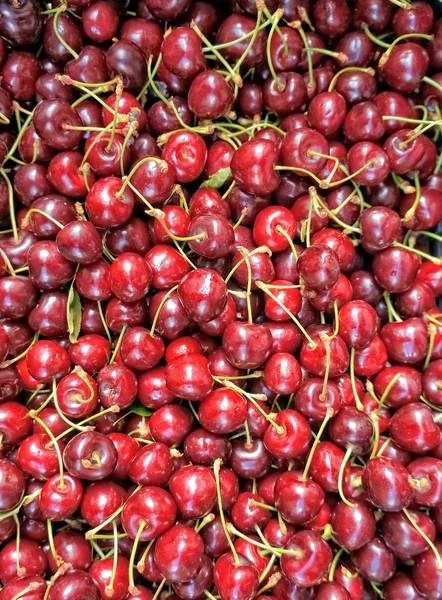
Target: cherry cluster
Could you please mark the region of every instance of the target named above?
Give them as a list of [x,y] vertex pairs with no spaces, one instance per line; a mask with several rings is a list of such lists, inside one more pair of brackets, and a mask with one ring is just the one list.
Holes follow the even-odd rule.
[[189,0],[55,0],[0,0],[0,569],[0,600],[369,600],[442,600],[442,315],[435,302],[442,293],[442,260],[430,250],[442,212],[442,154],[437,150],[442,134],[442,22],[424,0],[232,0],[229,5]]

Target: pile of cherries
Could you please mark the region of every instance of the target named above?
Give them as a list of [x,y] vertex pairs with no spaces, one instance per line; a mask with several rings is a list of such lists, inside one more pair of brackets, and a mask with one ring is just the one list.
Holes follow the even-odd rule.
[[442,22],[424,0],[233,0],[229,3],[183,0],[54,0],[0,0],[0,600],[375,600],[442,600],[442,313],[435,302],[442,293],[442,259],[431,252],[442,215]]

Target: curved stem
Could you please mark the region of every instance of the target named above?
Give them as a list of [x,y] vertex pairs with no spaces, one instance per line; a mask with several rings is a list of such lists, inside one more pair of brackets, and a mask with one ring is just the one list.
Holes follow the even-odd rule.
[[137,595],[138,591],[135,585],[134,576],[134,566],[135,558],[141,535],[143,531],[147,524],[145,520],[141,520],[139,526],[130,555],[129,568],[129,593],[133,595]]
[[53,20],[53,27],[54,33],[60,43],[74,58],[74,59],[78,59],[79,57],[78,53],[73,50],[67,43],[63,38],[58,29],[58,19],[61,13],[66,10],[66,5],[62,4],[57,10],[54,15]]
[[216,485],[218,504],[219,513],[221,521],[222,527],[234,558],[236,565],[240,565],[239,557],[235,548],[227,527],[224,514],[222,503],[221,489],[220,480],[220,475],[219,475],[221,463],[221,459],[216,459],[213,467]]
[[351,507],[356,507],[358,504],[351,503],[345,496],[343,490],[343,477],[346,466],[351,456],[353,449],[353,445],[349,444],[344,457],[340,466],[338,478],[338,490],[342,501],[346,504]]
[[355,404],[358,410],[363,411],[363,405],[359,397],[357,389],[355,376],[354,371],[355,349],[353,346],[350,353],[350,374],[352,390],[355,400]]
[[336,84],[337,79],[344,73],[352,71],[366,72],[372,74],[373,74],[373,69],[371,68],[353,67],[354,66],[350,67],[346,67],[337,72],[333,77],[329,85],[328,90],[329,92],[333,91],[334,88]]
[[115,360],[121,345],[123,337],[127,329],[127,325],[123,325],[122,329],[121,330],[116,344],[114,350],[110,359],[109,364],[113,364]]
[[389,48],[389,44],[384,42],[379,38],[377,37],[372,33],[367,25],[366,24],[363,28],[364,32],[371,41],[375,44],[384,48]]
[[62,457],[58,442],[50,429],[43,420],[36,416],[35,411],[30,411],[30,415],[42,428],[46,433],[51,440],[53,446],[56,452],[59,465],[59,470],[60,482],[59,489],[65,489],[64,474],[64,469]]
[[442,263],[442,259],[434,257],[431,255],[415,248],[412,248],[396,241],[392,242],[392,246],[399,247],[405,249],[418,255],[434,263],[434,264],[441,265]]
[[333,582],[336,569],[339,563],[339,561],[344,551],[341,547],[335,555],[329,571],[328,580]]
[[326,415],[318,431],[315,439],[310,450],[304,469],[301,479],[301,481],[305,481],[307,478],[309,470],[314,454],[319,443],[322,435],[327,425],[329,420],[332,418],[334,413],[330,406],[327,410]]
[[158,319],[161,311],[163,307],[167,300],[173,292],[177,290],[178,286],[179,285],[177,285],[170,289],[169,289],[161,301],[159,306],[154,317],[150,331],[150,335],[153,337]]
[[436,558],[437,567],[439,571],[442,571],[442,560],[438,550],[432,541],[427,535],[419,526],[416,521],[409,512],[406,508],[402,508],[403,512],[413,526],[427,543],[431,549],[434,553]]
[[138,168],[147,162],[152,161],[159,165],[162,173],[168,172],[169,167],[167,162],[157,157],[148,156],[142,159],[133,167],[129,174],[125,179],[120,190],[114,195],[120,199],[123,195],[126,188],[135,172],[139,169]]

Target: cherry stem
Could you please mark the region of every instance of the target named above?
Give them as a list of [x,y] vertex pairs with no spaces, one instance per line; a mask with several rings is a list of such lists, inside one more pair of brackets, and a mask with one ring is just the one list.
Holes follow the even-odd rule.
[[323,201],[319,195],[314,187],[309,188],[309,193],[314,194],[315,199],[320,206],[330,218],[343,228],[344,232],[349,231],[359,234],[362,232],[359,228],[349,225],[337,217],[329,208]]
[[9,272],[12,277],[16,277],[16,273],[6,253],[0,248],[0,255],[5,263],[5,265]]
[[147,162],[152,161],[159,165],[162,173],[166,173],[169,168],[167,162],[157,157],[153,157],[149,156],[151,157],[146,157],[140,160],[132,169],[129,174],[125,179],[120,190],[114,195],[120,199],[123,195],[126,188],[135,172],[139,169],[138,168]]
[[[246,48],[241,57],[237,61],[233,70],[234,73],[239,75],[240,68],[243,63],[256,40],[258,34],[258,30],[261,22],[263,7],[259,6],[257,1],[258,12],[257,12],[256,25],[252,35],[248,44]],[[237,87],[242,87],[242,81],[233,81]],[[230,73],[226,78],[227,83],[233,77]],[[275,26],[277,28],[277,20]]]
[[432,262],[437,265],[441,265],[442,263],[442,259],[434,257],[429,254],[415,248],[412,248],[405,245],[396,241],[392,242],[392,246],[399,247],[405,249],[418,255]]
[[[84,84],[81,82],[74,80],[68,76],[59,74],[55,74],[55,79],[59,81],[65,85],[71,85],[84,92],[89,97],[91,97],[99,103],[103,108],[109,112],[114,116],[115,112],[109,105],[92,90],[84,86],[94,87],[94,84]],[[99,86],[101,87],[114,82],[112,81],[95,85],[95,87]]]
[[317,343],[313,340],[299,321],[285,305],[269,290],[266,284],[260,281],[256,281],[255,283],[257,287],[266,293],[270,297],[288,314],[298,327],[307,339],[309,343],[314,349],[317,347]]
[[[13,189],[9,178],[6,173],[4,169],[0,168],[0,174],[4,179],[6,183],[8,191],[9,215],[13,232],[14,241],[18,242],[19,238],[17,225],[15,216],[14,195]],[[6,163],[7,158],[5,158]]]
[[421,394],[420,399],[421,401],[428,406],[433,410],[436,412],[442,413],[442,408],[431,403],[422,395]]
[[[218,60],[225,68],[236,85],[241,86],[242,84],[242,80],[239,74],[237,74],[228,62],[216,48],[211,43],[207,38],[201,31],[195,21],[190,22],[190,27],[195,31],[207,48],[215,55]],[[251,35],[252,38],[254,34],[256,39],[257,31],[255,34],[255,29]]]
[[398,37],[389,45],[386,51],[380,58],[379,62],[379,66],[382,67],[388,59],[389,56],[394,47],[400,42],[406,39],[413,38],[420,38],[428,41],[432,40],[434,36],[426,34],[418,33],[408,33],[410,34],[405,34]]
[[125,135],[119,159],[121,176],[123,177],[125,176],[124,159],[125,151],[128,143],[131,138],[139,125],[139,121],[132,121],[130,124],[128,129]]
[[107,337],[110,343],[112,343],[112,338],[107,324],[103,313],[101,301],[97,301],[97,307],[100,318],[101,321]]
[[339,563],[339,561],[344,551],[345,550],[341,547],[337,552],[334,557],[330,569],[328,577],[328,581],[334,581],[334,577],[336,569]]
[[[95,534],[109,524],[113,522],[118,515],[122,512],[124,507],[124,503],[120,507],[113,512],[106,520],[96,527],[90,530],[86,531],[85,536],[86,540],[92,540]],[[133,491],[128,498],[132,496],[144,486],[138,485]]]
[[322,390],[319,399],[324,401],[329,375],[331,358],[330,347],[330,342],[329,337],[325,334],[321,333],[320,338],[323,343],[325,349],[326,355],[325,367],[325,371]]
[[297,263],[298,257],[297,252],[294,244],[293,241],[289,235],[283,228],[281,225],[276,225],[275,229],[278,233],[284,236],[287,240],[296,261]]
[[133,595],[137,595],[138,591],[137,587],[135,586],[134,575],[134,566],[135,558],[141,535],[147,524],[145,520],[141,520],[138,529],[131,552],[130,556],[129,565],[129,593]]
[[297,30],[303,42],[304,47],[302,52],[306,52],[307,63],[308,67],[309,78],[308,87],[310,90],[314,90],[315,86],[316,86],[315,81],[313,69],[313,62],[311,53],[309,51],[309,46],[307,38],[305,33],[302,27],[302,21],[295,21],[287,25]]
[[378,448],[380,435],[378,409],[376,411],[372,411],[369,415],[369,417],[372,423],[374,434],[371,454],[370,455],[370,459],[376,457]]
[[435,325],[431,322],[428,326],[429,338],[429,344],[427,353],[423,368],[425,370],[426,370],[431,360],[435,341],[435,337],[437,333],[437,329]]
[[170,289],[169,289],[161,301],[155,314],[152,324],[150,332],[151,337],[153,337],[155,332],[156,325],[161,311],[164,305],[170,296],[178,287],[178,285],[177,285]]
[[315,202],[315,198],[311,196],[310,198],[308,214],[307,220],[305,220],[302,222],[300,239],[302,243],[306,242],[306,248],[310,247],[311,243],[311,223],[313,208]]
[[386,304],[390,323],[393,319],[394,320],[398,322],[402,322],[402,318],[399,315],[395,309],[391,300],[389,292],[384,292],[383,297],[384,295],[384,300]]
[[234,230],[238,228],[241,224],[241,223],[247,214],[248,213],[248,209],[246,207],[242,209],[241,214],[239,218],[235,224],[234,223],[233,228]]
[[330,83],[328,88],[328,92],[329,92],[333,91],[336,84],[338,78],[344,73],[352,71],[356,71],[368,73],[372,75],[374,75],[374,70],[371,68],[367,68],[357,67],[351,66],[353,67],[346,67],[337,72],[333,77]]
[[94,139],[91,144],[85,152],[82,160],[80,165],[78,169],[78,171],[82,171],[83,169],[84,164],[86,164],[89,155],[93,149],[94,147],[98,142],[105,134],[109,132],[113,125],[113,122],[112,122],[102,129]]
[[57,566],[60,566],[59,559],[55,548],[53,536],[52,523],[50,519],[47,519],[46,521],[48,536],[48,540],[51,553],[55,562]]
[[[275,586],[281,578],[282,575],[281,572],[275,572],[269,579],[267,584],[258,590],[257,595],[258,597],[264,593]],[[266,567],[262,573],[259,578],[261,584],[267,577],[269,573],[272,568],[277,557],[274,553],[270,559]]]
[[235,564],[239,566],[240,564],[239,558],[233,542],[229,533],[224,514],[222,503],[221,489],[220,480],[220,469],[222,460],[219,458],[215,460],[213,469],[215,478],[218,502],[218,508],[222,526],[227,540],[235,560]]
[[28,594],[36,591],[41,586],[43,582],[36,582],[34,581],[29,584],[26,588],[22,590],[16,595],[11,598],[11,600],[19,600],[23,598],[28,595]]
[[202,239],[206,238],[206,234],[202,232],[193,236],[183,237],[177,236],[171,232],[167,225],[165,221],[166,217],[165,213],[161,210],[157,209],[152,209],[145,212],[149,216],[159,220],[163,228],[168,235],[171,239],[182,242],[186,242],[198,239]]
[[53,29],[56,36],[58,40],[62,45],[75,59],[79,59],[79,54],[72,49],[63,38],[58,29],[58,19],[61,13],[66,11],[67,5],[63,2],[57,10],[55,11],[53,19]]
[[358,394],[354,370],[355,353],[355,349],[356,348],[352,347],[350,353],[350,374],[352,390],[354,395],[356,408],[360,411],[363,411],[364,408]]
[[55,437],[50,429],[43,420],[38,417],[35,411],[31,410],[29,413],[30,417],[34,419],[42,428],[49,437],[56,452],[59,465],[59,471],[60,483],[58,487],[62,490],[66,487],[64,479],[64,471],[62,455],[60,450],[59,445]]
[[258,399],[265,401],[266,397],[261,394],[251,394],[247,392],[235,384],[231,381],[222,379],[222,383],[226,387],[234,390],[241,395],[245,396],[255,407],[270,424],[276,429],[279,434],[284,434],[284,428],[278,425],[270,415],[264,411],[264,410],[258,403]]
[[265,503],[260,502],[253,499],[249,502],[255,506],[261,507],[273,512],[277,512],[277,509],[274,507]]
[[353,445],[349,444],[343,459],[341,463],[338,478],[338,488],[339,494],[343,502],[349,506],[353,508],[357,506],[357,504],[351,503],[345,496],[343,490],[343,479],[345,468],[352,454],[353,450]]
[[277,85],[279,89],[283,89],[284,86],[279,79],[274,67],[271,56],[271,44],[274,33],[279,21],[282,17],[283,13],[283,9],[278,9],[274,15],[273,22],[268,36],[267,43],[266,52],[267,56],[267,60],[270,72]]
[[150,540],[145,548],[141,557],[137,564],[137,570],[141,573],[143,572],[145,565],[145,561],[150,549],[155,541],[155,539],[151,539],[153,540]]
[[330,342],[331,341],[336,338],[339,332],[339,310],[338,301],[334,299],[333,304],[334,316],[335,324],[333,334],[328,338]]
[[16,567],[18,578],[23,577],[26,573],[26,569],[20,566],[20,529],[21,525],[18,517],[15,513],[13,516],[16,526]]
[[20,354],[12,359],[6,361],[0,364],[0,368],[5,368],[18,361],[22,358],[26,356],[32,345],[38,340],[39,336],[39,332],[36,332],[31,342],[27,348]]
[[[224,280],[226,284],[227,284],[235,272],[239,267],[239,266],[245,262],[245,260],[244,255],[232,269]],[[257,248],[256,248],[250,252],[249,253],[249,258],[255,254],[260,253],[268,253],[270,257],[272,253],[271,253],[270,249],[266,246],[261,246]],[[242,247],[238,247],[238,251],[240,248]]]
[[36,213],[42,215],[42,216],[50,221],[61,229],[63,229],[64,225],[50,215],[39,209],[35,208],[30,208],[27,212],[24,221],[24,226],[25,228],[30,221],[30,218],[33,213]]
[[[442,327],[442,322],[439,321],[434,317],[428,313],[423,313],[423,316],[436,325]],[[442,314],[440,313],[436,316],[442,316]]]
[[378,37],[377,37],[372,33],[367,25],[363,26],[363,31],[372,42],[377,45],[387,49],[389,48],[389,44],[384,42]]
[[436,547],[430,538],[426,534],[419,526],[416,521],[409,512],[406,508],[402,508],[403,512],[410,522],[411,524],[427,543],[436,556],[437,567],[440,572],[442,571],[442,559]]
[[390,391],[395,384],[400,378],[401,377],[401,373],[397,373],[391,380],[386,387],[379,401],[379,405],[377,411],[378,412],[382,409]]
[[333,417],[334,413],[333,408],[327,407],[326,415],[323,420],[315,438],[309,453],[304,469],[301,479],[301,481],[306,481],[311,463],[317,447],[320,441],[322,435],[329,421]]
[[376,455],[377,457],[381,456],[388,445],[392,440],[391,441],[391,437],[390,437],[385,440],[385,441],[378,451]]
[[304,174],[312,179],[319,185],[321,184],[321,180],[315,175],[311,172],[305,169],[299,167],[295,167],[280,165],[278,165],[274,167],[275,172],[276,171],[286,171],[286,170]]
[[246,300],[247,306],[248,320],[249,324],[253,324],[253,315],[252,311],[251,300],[252,272],[249,252],[243,247],[241,253],[244,257],[247,269],[247,281]]
[[127,325],[123,325],[123,326],[119,334],[119,336],[113,352],[109,362],[110,366],[114,362],[116,358],[122,342],[123,337],[127,329]]
[[53,378],[52,383],[52,389],[54,405],[56,410],[60,417],[69,427],[79,431],[86,431],[89,429],[86,427],[82,427],[74,423],[67,418],[64,414],[60,408],[58,400],[57,389],[57,384],[55,378]]

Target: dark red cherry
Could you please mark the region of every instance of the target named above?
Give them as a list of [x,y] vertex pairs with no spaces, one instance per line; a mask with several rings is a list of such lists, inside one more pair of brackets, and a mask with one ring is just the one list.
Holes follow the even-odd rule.
[[420,264],[420,260],[417,255],[406,249],[398,247],[390,247],[380,252],[376,253],[373,263],[373,273],[377,282],[386,290],[393,293],[398,293],[406,291],[413,283],[419,270]]
[[298,551],[298,554],[283,554],[281,561],[281,568],[286,577],[294,584],[303,587],[308,587],[316,585],[320,582],[327,573],[332,559],[332,553],[330,548],[317,532],[301,531],[294,535],[284,549]]
[[264,139],[246,141],[239,149],[236,150],[232,159],[231,166],[233,176],[238,185],[244,192],[256,195],[263,195],[271,193],[278,187],[279,181],[278,175],[274,169],[278,159],[278,150],[271,141]]
[[235,322],[228,325],[223,334],[223,348],[229,361],[235,366],[239,368],[256,368],[262,365],[270,355],[272,344],[272,338],[269,330],[261,325],[239,322]]
[[420,83],[428,68],[429,62],[429,58],[425,49],[417,43],[411,42],[407,42],[393,46],[384,64],[381,67],[383,77],[386,83],[394,90],[403,94],[409,94],[413,92]]
[[408,471],[403,465],[396,460],[382,456],[370,459],[366,465],[362,477],[362,486],[370,502],[382,510],[388,512],[396,512],[405,508],[410,504],[413,498],[413,489],[410,484]]
[[114,468],[117,460],[117,453],[115,447],[109,439],[104,435],[100,433],[92,431],[77,434],[66,446],[64,454],[64,462],[69,471],[80,478],[92,481],[103,479],[111,474]]

